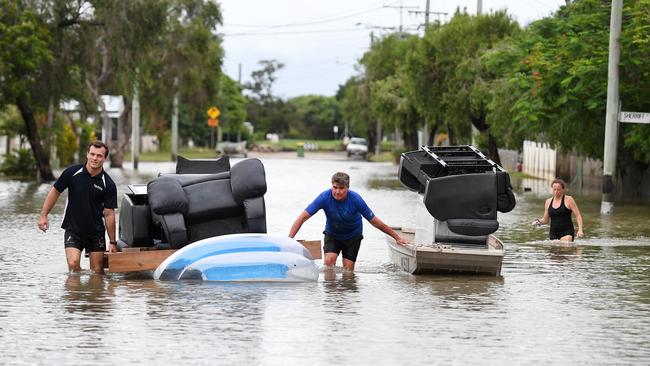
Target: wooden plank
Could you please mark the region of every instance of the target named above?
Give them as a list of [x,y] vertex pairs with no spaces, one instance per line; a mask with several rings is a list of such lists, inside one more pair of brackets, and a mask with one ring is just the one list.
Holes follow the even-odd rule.
[[[108,269],[111,273],[144,271],[150,270],[154,270],[168,257],[177,250],[158,250],[148,247],[139,248],[138,246],[133,248],[123,248],[121,252],[113,253],[106,253],[104,256],[104,267]],[[310,253],[314,259],[323,259],[321,240],[298,240]]]
[[107,258],[107,266],[110,273],[127,272],[133,272],[150,270],[154,270],[168,257],[177,250],[137,250],[135,251],[126,251],[114,253],[109,253],[104,256]]
[[308,249],[314,259],[321,259],[323,258],[321,241],[319,240],[296,240],[299,242],[306,248]]

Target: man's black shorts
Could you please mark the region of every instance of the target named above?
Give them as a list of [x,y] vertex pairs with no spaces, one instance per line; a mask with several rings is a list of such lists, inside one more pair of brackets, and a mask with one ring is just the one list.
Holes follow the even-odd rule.
[[79,249],[82,252],[85,248],[86,253],[95,252],[105,252],[106,248],[105,239],[103,235],[92,238],[83,239],[76,235],[66,230],[64,236],[64,243],[66,248],[70,247]]
[[337,255],[342,252],[343,258],[347,259],[351,261],[356,262],[357,255],[360,248],[360,244],[364,236],[347,240],[340,241],[329,235],[325,234],[324,239],[324,253],[336,253]]

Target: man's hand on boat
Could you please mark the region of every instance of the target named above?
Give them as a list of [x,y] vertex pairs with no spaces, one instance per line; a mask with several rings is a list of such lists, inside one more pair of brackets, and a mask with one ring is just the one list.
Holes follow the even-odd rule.
[[399,237],[395,240],[397,244],[402,245],[410,244],[411,243],[407,240],[401,237]]

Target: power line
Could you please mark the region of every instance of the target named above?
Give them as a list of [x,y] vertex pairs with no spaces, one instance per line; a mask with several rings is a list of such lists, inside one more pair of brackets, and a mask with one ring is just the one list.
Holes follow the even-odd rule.
[[[320,18],[316,18],[312,20],[304,22],[289,23],[285,24],[267,25],[262,26],[258,25],[256,26],[262,28],[249,33],[253,34],[272,29],[292,27],[310,26],[313,25],[326,23],[340,20],[349,18],[360,15],[365,14],[379,10],[384,8],[386,6],[378,6],[360,11],[345,15],[329,17]],[[245,24],[241,24],[236,26],[249,27],[255,27],[255,25]],[[225,25],[235,25],[226,23]]]
[[321,30],[301,31],[288,31],[270,32],[248,33],[244,32],[240,33],[229,33],[231,34],[226,33],[220,34],[225,37],[246,36],[272,35],[280,35],[285,34],[296,35],[310,33],[308,34],[319,33],[332,33],[339,32],[362,31],[366,30],[362,28],[342,28],[340,29],[325,29]]
[[404,6],[402,5],[402,1],[400,1],[400,5],[398,6],[385,5],[384,7],[387,8],[395,8],[399,9],[400,13],[399,33],[402,33],[402,23],[403,23],[402,19],[403,9],[416,9],[419,7],[415,6]]

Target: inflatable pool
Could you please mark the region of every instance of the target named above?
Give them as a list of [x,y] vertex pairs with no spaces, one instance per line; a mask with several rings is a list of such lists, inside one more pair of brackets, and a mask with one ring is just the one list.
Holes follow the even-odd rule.
[[211,281],[269,281],[292,282],[317,281],[319,273],[318,269],[307,249],[291,238],[264,234],[233,234],[207,238],[183,247],[162,262],[154,272],[154,279],[167,280],[183,280],[187,279]]

